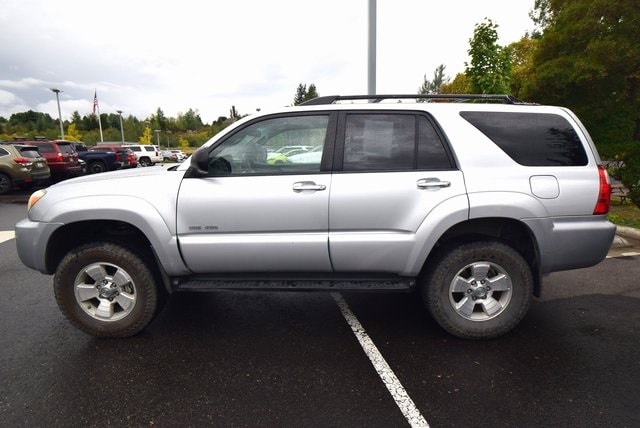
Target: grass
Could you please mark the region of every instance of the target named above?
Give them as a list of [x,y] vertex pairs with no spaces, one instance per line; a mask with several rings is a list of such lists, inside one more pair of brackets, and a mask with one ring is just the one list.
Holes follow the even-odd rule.
[[612,197],[608,218],[614,224],[640,229],[640,208],[628,201],[622,203],[618,197]]

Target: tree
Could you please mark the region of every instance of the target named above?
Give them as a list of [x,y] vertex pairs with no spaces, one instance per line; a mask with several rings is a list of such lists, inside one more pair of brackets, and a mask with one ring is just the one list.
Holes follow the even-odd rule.
[[468,76],[463,73],[458,73],[453,80],[449,83],[443,83],[440,89],[441,93],[446,94],[468,94],[472,93],[470,82]]
[[470,47],[468,51],[471,58],[470,64],[465,63],[466,68],[465,73],[469,79],[472,92],[487,94],[497,94],[508,93],[509,89],[509,82],[511,71],[510,50],[497,44],[498,36],[497,31],[498,25],[493,23],[490,19],[486,19],[486,22],[476,24],[473,36],[470,40]]
[[512,67],[510,79],[510,94],[518,98],[525,99],[529,98],[527,90],[530,82],[534,80],[533,71],[533,57],[538,43],[538,39],[526,36],[508,46],[511,54],[511,63]]
[[418,94],[424,94],[422,95],[432,94],[436,94],[441,93],[441,89],[442,85],[448,83],[450,79],[444,73],[445,68],[446,68],[444,64],[440,64],[434,71],[433,80],[428,80],[425,74],[423,83],[418,90]]
[[532,83],[531,93],[540,101],[547,103],[563,103],[574,110],[588,125],[596,140],[606,144],[623,140],[640,141],[640,46],[637,35],[640,24],[640,6],[637,0],[581,0],[577,1],[557,0],[548,2],[548,9],[545,13],[547,25],[543,32],[534,56],[535,79]]
[[313,83],[309,85],[308,90],[306,84],[300,83],[297,88],[295,96],[293,101],[293,105],[299,105],[307,101],[319,96],[316,87]]
[[78,131],[76,125],[77,124],[73,122],[71,123],[70,123],[65,134],[65,139],[71,141],[81,141],[81,135]]
[[143,133],[139,138],[138,140],[140,144],[142,144],[146,145],[151,144],[152,138],[152,131],[151,129],[149,126],[145,127]]

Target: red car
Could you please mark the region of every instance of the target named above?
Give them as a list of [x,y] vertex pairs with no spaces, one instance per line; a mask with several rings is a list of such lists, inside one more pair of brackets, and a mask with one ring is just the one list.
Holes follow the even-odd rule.
[[35,141],[20,141],[21,144],[26,144],[38,147],[38,150],[46,160],[50,168],[52,181],[57,181],[77,176],[82,175],[82,168],[77,153],[70,142],[64,141],[55,141],[37,140]]

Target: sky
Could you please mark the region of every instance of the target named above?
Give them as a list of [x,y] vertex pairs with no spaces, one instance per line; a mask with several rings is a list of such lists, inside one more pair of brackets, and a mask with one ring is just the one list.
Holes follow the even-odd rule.
[[[174,117],[191,109],[198,111],[203,121],[209,123],[221,116],[228,116],[232,105],[242,115],[291,105],[299,84],[315,84],[319,95],[367,94],[368,34],[368,0],[173,0],[112,0],[105,2],[78,0],[0,0],[0,117],[9,118],[11,114],[31,110],[47,113],[57,119],[58,113],[55,95],[49,88],[61,89],[60,102],[63,120],[69,120],[75,110],[82,116],[92,113],[93,97],[96,92],[101,113],[114,113],[118,110],[143,120],[161,108],[166,117]],[[377,0],[377,93],[416,93],[426,76],[431,79],[437,66],[444,63],[446,75],[452,77],[464,70],[474,26],[488,18],[498,25],[499,44],[506,45],[518,40],[535,27],[528,15],[535,0]]]

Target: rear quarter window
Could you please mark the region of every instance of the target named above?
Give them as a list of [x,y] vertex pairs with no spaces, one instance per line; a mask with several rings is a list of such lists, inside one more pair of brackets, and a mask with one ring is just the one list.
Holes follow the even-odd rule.
[[589,162],[581,141],[574,128],[564,117],[554,114],[540,113],[463,111],[460,115],[490,139],[517,163],[526,166],[584,166]]

